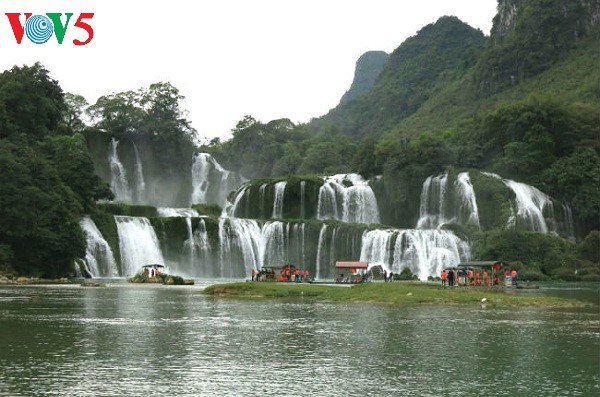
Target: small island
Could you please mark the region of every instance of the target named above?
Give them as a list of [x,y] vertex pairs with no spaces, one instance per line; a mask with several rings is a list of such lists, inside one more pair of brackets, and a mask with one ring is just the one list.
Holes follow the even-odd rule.
[[475,305],[493,308],[532,307],[549,308],[577,308],[592,307],[592,303],[537,294],[527,294],[511,295],[500,289],[467,289],[445,288],[429,283],[409,281],[410,282],[378,283],[363,283],[351,286],[342,287],[337,285],[317,285],[293,283],[242,282],[211,285],[202,291],[205,295],[242,299],[301,299],[315,301],[388,304],[400,306],[431,305]]

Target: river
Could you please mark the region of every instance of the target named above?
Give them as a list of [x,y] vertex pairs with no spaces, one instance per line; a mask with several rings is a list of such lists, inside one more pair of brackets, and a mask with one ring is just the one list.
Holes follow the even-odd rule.
[[[297,301],[241,301],[203,296],[200,291],[209,282],[199,282],[196,286],[176,287],[111,283],[105,288],[83,288],[77,285],[55,286],[0,286],[0,396],[427,396],[597,396],[600,392],[600,316],[597,309],[529,309],[503,310],[478,307],[425,307],[401,308],[377,304],[338,304]],[[554,286],[548,293],[574,295],[573,288],[586,299],[598,300],[598,285],[581,288]]]

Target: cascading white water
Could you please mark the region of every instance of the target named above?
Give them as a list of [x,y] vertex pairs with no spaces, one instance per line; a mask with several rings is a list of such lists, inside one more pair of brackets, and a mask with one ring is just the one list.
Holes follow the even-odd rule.
[[392,251],[391,246],[392,238],[397,231],[395,230],[373,230],[363,232],[360,260],[363,261],[368,261],[371,266],[379,265],[389,271],[390,270],[390,266],[393,262]]
[[283,181],[275,183],[274,188],[274,199],[272,217],[274,219],[283,219],[283,207],[285,188],[287,183],[286,181]]
[[318,279],[320,278],[321,270],[321,265],[322,259],[321,261],[322,254],[324,250],[325,237],[326,235],[327,225],[323,224],[320,231],[319,235],[317,252],[316,261],[316,265],[315,278]]
[[224,278],[225,268],[226,264],[231,264],[231,240],[230,236],[231,232],[231,228],[229,222],[230,218],[221,217],[219,220],[219,229],[218,227],[219,235],[219,271],[217,275]]
[[305,182],[304,180],[300,182],[300,217],[301,219],[305,219],[306,215],[305,206],[305,198],[306,184],[306,180]]
[[338,215],[337,204],[337,199],[335,190],[331,184],[325,183],[320,187],[318,199],[317,219],[322,220],[326,220],[330,219],[335,220],[339,219]]
[[231,218],[229,221],[234,234],[237,238],[236,239],[237,244],[243,255],[243,264],[246,275],[250,274],[251,270],[260,268],[263,266],[265,250],[265,243],[262,237],[261,228],[255,220]]
[[[190,204],[207,203],[216,203],[223,206],[227,201],[227,197],[229,192],[237,188],[242,182],[241,178],[225,169],[208,153],[199,153],[193,156],[191,174],[192,172],[192,192],[190,200]],[[214,187],[215,183],[219,185]]]
[[471,223],[479,226],[479,213],[474,190],[470,180],[468,172],[460,172],[455,183],[458,191],[459,203],[459,221],[462,223]]
[[[554,205],[552,200],[549,196],[532,186],[522,183],[502,178],[499,175],[491,173],[482,173],[487,176],[500,180],[515,193],[515,204],[516,210],[513,209],[511,217],[507,220],[507,228],[522,227],[529,230],[545,233],[551,232],[558,233],[558,228],[554,213]],[[572,219],[569,219],[569,213],[570,209],[566,209],[564,213],[565,219],[564,231],[568,238],[573,230],[573,226]]]
[[181,208],[161,207],[157,207],[157,213],[159,217],[200,217],[197,211],[193,209],[189,208]]
[[[438,276],[443,268],[455,265],[470,258],[470,252],[469,245],[449,231],[445,230],[420,230],[412,229],[406,230],[391,229],[387,230],[374,230],[363,233],[361,261],[368,261],[370,266],[378,265],[390,272],[400,273],[403,269],[408,268],[422,280],[432,277]],[[392,253],[392,243],[395,238],[394,248]]]
[[261,184],[261,186],[259,188],[259,198],[260,202],[261,216],[262,218],[266,218],[265,209],[265,192],[267,184],[265,183],[266,184]]
[[544,233],[548,233],[549,229],[544,214],[544,210],[553,215],[553,203],[549,196],[546,195],[532,186],[510,180],[504,180],[507,186],[511,188],[515,194],[517,207],[516,218],[516,223],[520,221],[525,222],[527,229]]
[[[319,191],[317,218],[321,220],[333,219],[349,223],[359,223],[368,224],[380,222],[379,212],[376,198],[369,184],[359,174],[339,174],[325,178],[325,182]],[[338,208],[341,204],[341,214],[340,216]]]
[[192,189],[191,204],[200,203],[206,203],[207,192],[209,185],[210,161],[212,157],[206,153],[199,153],[194,156],[192,163]]
[[118,234],[121,257],[122,271],[122,276],[128,277],[134,275],[143,265],[154,264],[164,264],[164,260],[160,249],[158,240],[153,227],[147,218],[141,217],[115,216]]
[[135,158],[135,167],[134,172],[135,188],[134,193],[132,198],[134,202],[139,203],[143,203],[145,200],[145,183],[143,169],[141,159],[136,145],[133,142],[133,146]]
[[289,238],[284,232],[284,223],[279,221],[268,222],[263,226],[261,235],[264,249],[263,257],[265,263],[282,266],[288,262],[287,257],[287,249]]
[[423,184],[420,200],[420,216],[417,225],[417,229],[433,229],[438,227],[449,221],[445,216],[446,186],[448,178],[448,173],[440,175],[428,177]]
[[89,216],[85,216],[80,222],[81,227],[85,232],[87,236],[87,242],[85,259],[86,269],[92,277],[118,277],[118,271],[115,259],[112,250],[93,221]]
[[468,172],[460,172],[453,184],[451,184],[447,173],[441,175],[428,177],[423,184],[420,200],[420,216],[417,222],[416,229],[433,229],[438,228],[447,223],[452,223],[456,222],[462,224],[472,223],[479,227],[479,214],[474,190],[470,180]]
[[229,207],[228,212],[228,216],[233,217],[235,216],[236,212],[238,212],[238,208],[246,194],[248,190],[248,189],[247,185],[239,191],[234,200],[233,204]]
[[109,145],[108,158],[111,173],[110,182],[111,189],[115,196],[115,201],[132,202],[132,195],[131,191],[124,167],[120,161],[117,151],[118,144],[119,142],[112,138]]

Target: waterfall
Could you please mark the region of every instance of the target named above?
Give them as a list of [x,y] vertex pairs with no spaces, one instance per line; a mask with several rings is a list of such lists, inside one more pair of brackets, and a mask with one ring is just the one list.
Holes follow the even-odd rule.
[[265,249],[262,237],[261,229],[256,221],[247,219],[239,219],[233,218],[229,220],[230,224],[236,238],[237,246],[242,251],[243,268],[246,276],[250,274],[252,268],[257,269],[263,266]]
[[324,250],[324,245],[327,227],[327,225],[323,224],[320,231],[319,236],[317,248],[316,265],[315,278],[318,279],[320,278],[321,270],[321,260],[322,254]]
[[472,223],[478,226],[480,226],[478,208],[475,193],[469,177],[468,171],[459,173],[455,184],[458,190],[459,204],[459,213],[458,218],[461,223]]
[[200,217],[199,213],[195,210],[190,208],[181,208],[161,207],[157,207],[157,213],[159,217]]
[[274,188],[274,199],[272,217],[274,219],[283,219],[283,202],[285,189],[287,182],[282,181],[275,183]]
[[389,273],[390,269],[390,266],[393,262],[393,258],[391,248],[392,239],[397,231],[395,230],[373,230],[363,232],[360,260],[363,261],[368,261],[370,266],[379,265],[386,269]]
[[192,165],[192,189],[191,204],[200,203],[206,203],[207,193],[209,185],[210,162],[211,156],[206,153],[199,153],[193,158]]
[[325,220],[329,219],[338,220],[348,223],[359,223],[368,224],[380,222],[379,212],[377,202],[374,194],[367,181],[357,174],[340,174],[324,178],[325,182],[319,191],[317,214],[317,218],[321,220]]
[[553,204],[549,196],[546,195],[532,186],[510,180],[504,180],[507,186],[511,188],[515,194],[516,198],[516,203],[517,209],[515,223],[517,226],[520,222],[524,222],[525,227],[530,230],[547,233],[549,230],[544,214],[544,210],[548,210],[552,218],[554,217]]
[[133,144],[135,159],[135,167],[134,172],[135,188],[133,196],[133,201],[137,203],[141,203],[145,201],[145,183],[142,164],[137,147],[134,142]]
[[417,225],[417,229],[434,229],[450,221],[445,217],[446,195],[446,188],[448,177],[448,173],[434,177],[432,176],[427,178],[423,184],[420,200],[420,216]]
[[322,220],[326,220],[330,219],[335,220],[339,219],[338,215],[337,206],[337,201],[335,189],[333,188],[332,184],[326,183],[320,187],[318,199],[317,219]]
[[301,219],[305,219],[306,215],[305,206],[305,198],[306,184],[306,180],[305,182],[304,180],[300,182],[300,217]]
[[[507,222],[507,228],[522,228],[529,230],[545,233],[551,232],[558,233],[558,226],[554,214],[554,205],[551,198],[533,186],[511,180],[501,178],[499,175],[485,172],[484,175],[500,180],[515,193],[515,198],[514,209],[512,209],[512,213]],[[572,223],[568,221],[564,228],[567,235],[573,228]],[[564,214],[568,219],[568,213]]]
[[420,216],[417,222],[416,229],[436,229],[447,223],[474,224],[479,227],[479,216],[475,193],[469,177],[468,172],[461,172],[453,183],[450,183],[450,179],[448,173],[436,176],[429,176],[423,183],[420,200]]
[[233,203],[229,209],[228,214],[228,216],[233,217],[239,212],[240,203],[241,203],[243,198],[245,197],[246,193],[250,189],[246,186],[240,190],[236,196]]
[[207,203],[215,203],[221,205],[226,204],[228,193],[241,185],[241,178],[235,174],[225,169],[208,153],[198,153],[193,157],[191,170],[192,178],[192,193],[190,199],[190,204]]
[[260,206],[261,218],[266,218],[265,209],[265,190],[267,185],[266,183],[261,185],[259,188],[259,200]]
[[85,216],[80,222],[82,228],[85,232],[87,236],[87,242],[85,260],[86,269],[92,277],[118,277],[118,272],[115,259],[112,250],[93,221],[89,216]]
[[111,174],[110,183],[111,189],[115,196],[115,200],[118,201],[131,202],[132,198],[131,190],[126,175],[125,169],[118,156],[117,149],[119,142],[112,138],[109,145],[108,158]]
[[429,276],[436,277],[443,268],[455,265],[470,258],[469,244],[455,236],[452,232],[445,230],[417,230],[413,229],[407,230],[390,229],[388,230],[373,230],[364,233],[360,260],[369,262],[369,266],[380,265],[389,272],[400,273],[403,269],[407,268],[421,280],[427,280]]
[[154,229],[147,218],[141,217],[115,216],[117,227],[121,257],[122,267],[122,275],[128,277],[133,275],[144,265],[157,263],[158,264],[165,264]]
[[226,264],[231,264],[232,260],[231,253],[231,240],[230,236],[231,232],[231,228],[228,222],[229,218],[221,217],[219,221],[219,243],[220,241],[219,249],[219,269],[218,276],[224,277],[224,270]]
[[284,233],[284,223],[279,221],[268,222],[263,226],[261,235],[263,242],[264,252],[263,256],[264,260],[264,264],[278,265],[281,266],[288,263],[287,247],[289,240],[289,234]]

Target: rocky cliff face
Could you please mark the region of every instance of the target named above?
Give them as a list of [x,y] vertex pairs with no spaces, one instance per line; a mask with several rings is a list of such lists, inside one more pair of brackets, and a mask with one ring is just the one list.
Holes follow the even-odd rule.
[[344,104],[366,92],[373,87],[374,84],[377,77],[383,68],[390,55],[383,51],[369,51],[360,56],[356,63],[354,79],[350,88],[342,97],[339,104]]
[[589,33],[592,28],[600,24],[600,0],[561,0],[547,1],[543,2],[539,0],[498,0],[497,12],[491,33],[492,37],[504,36],[520,28],[521,30],[533,27],[531,22],[542,17],[540,11],[549,11],[553,18],[568,26],[568,30],[572,31],[575,37]]

